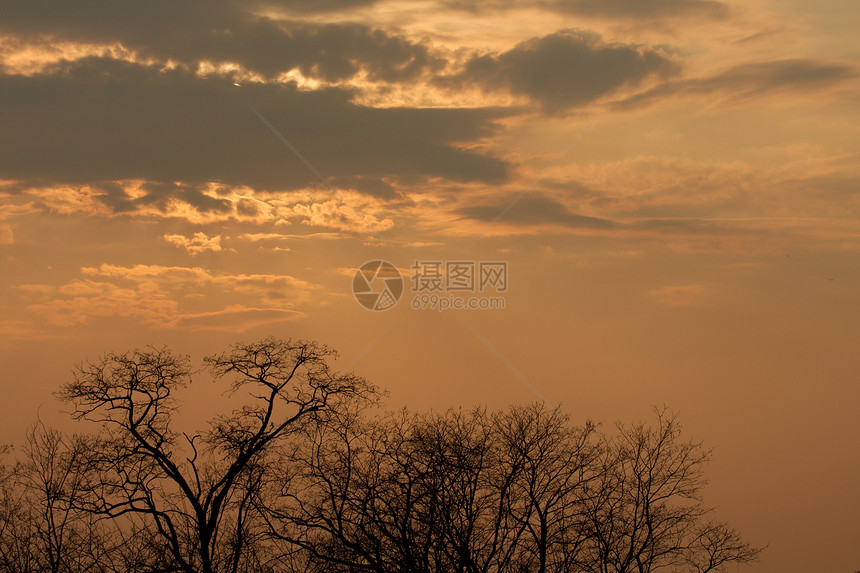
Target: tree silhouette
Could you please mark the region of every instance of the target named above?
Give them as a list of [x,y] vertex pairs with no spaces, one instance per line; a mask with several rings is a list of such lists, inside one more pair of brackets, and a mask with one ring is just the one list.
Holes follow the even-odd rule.
[[537,403],[524,407],[514,407],[496,416],[496,427],[504,456],[501,462],[511,468],[505,473],[512,476],[510,511],[516,522],[522,525],[523,536],[520,540],[520,549],[528,547],[520,565],[531,571],[542,573],[549,570],[570,570],[581,562],[580,556],[587,543],[586,501],[601,470],[595,464],[600,452],[600,444],[595,441],[596,426],[590,422],[578,427],[571,424],[570,418],[557,409],[549,410],[544,404]]
[[704,506],[700,491],[705,484],[704,467],[711,454],[700,443],[683,441],[677,416],[663,410],[655,410],[656,424],[618,425],[618,433],[605,450],[601,482],[589,500],[590,534],[592,554],[588,571],[623,573],[633,572],[644,573],[665,568],[704,572],[714,570],[729,562],[749,562],[761,551],[741,541],[739,536],[726,525],[713,522],[707,519],[712,510]]
[[106,356],[97,362],[80,365],[73,381],[62,389],[61,397],[75,406],[75,417],[98,423],[102,428],[89,463],[98,472],[86,500],[78,507],[93,514],[117,518],[129,516],[152,533],[151,539],[170,560],[169,566],[179,571],[209,573],[224,571],[261,570],[267,567],[252,501],[269,471],[265,461],[270,452],[303,426],[317,422],[352,399],[373,397],[374,389],[358,376],[332,373],[326,361],[334,351],[311,342],[282,341],[270,338],[256,343],[234,345],[230,351],[204,359],[215,378],[230,377],[232,394],[247,391],[248,403],[228,414],[214,418],[207,432],[190,434],[174,429],[176,408],[175,391],[188,383],[191,372],[187,358],[177,356],[162,348]]
[[66,436],[58,430],[46,427],[40,420],[28,429],[20,460],[2,481],[3,511],[0,522],[0,562],[7,571],[43,571],[55,573],[82,571],[105,572],[117,570],[115,560],[118,538],[93,516],[81,511],[77,506],[89,488],[90,470],[88,459],[94,441],[82,436]]
[[716,570],[728,562],[751,562],[759,553],[728,526],[712,521],[700,497],[708,454],[698,443],[682,441],[676,417],[657,410],[655,424],[619,425],[617,437],[601,435],[594,424],[572,425],[568,417],[539,403],[490,414],[483,409],[419,415],[405,411],[367,422],[353,415],[330,426],[315,426],[290,453],[283,479],[265,496],[267,521],[274,537],[304,553],[304,566],[318,571],[460,571],[474,573],[521,571],[651,572],[661,570],[706,572]]
[[234,410],[212,417],[206,431],[180,430],[177,391],[189,384],[192,371],[188,358],[155,348],[108,355],[79,366],[59,395],[73,406],[73,417],[95,423],[95,433],[67,435],[38,423],[31,428],[15,464],[0,464],[0,571],[23,572],[341,573],[364,571],[383,573],[651,573],[656,572],[705,573],[754,560],[760,552],[729,526],[715,520],[701,496],[710,451],[683,437],[676,415],[656,409],[653,423],[620,424],[609,434],[592,422],[576,423],[560,409],[537,403],[492,411],[482,408],[421,412],[375,410],[381,393],[359,376],[334,372],[328,363],[334,352],[314,342],[269,339],[235,346],[204,361],[214,380],[225,380]]

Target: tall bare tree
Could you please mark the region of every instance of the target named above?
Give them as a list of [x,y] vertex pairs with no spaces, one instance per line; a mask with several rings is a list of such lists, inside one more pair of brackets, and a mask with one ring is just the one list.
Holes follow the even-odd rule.
[[601,481],[588,501],[589,505],[591,557],[583,562],[588,571],[603,573],[646,573],[666,569],[673,570],[712,571],[729,562],[745,563],[755,559],[760,550],[740,540],[739,535],[725,525],[712,523],[708,518],[711,510],[703,504],[701,491],[706,483],[704,467],[711,454],[700,443],[682,440],[681,427],[676,415],[657,408],[655,424],[618,425],[618,435],[607,443],[602,464]]
[[345,570],[398,571],[485,571],[491,541],[501,529],[496,522],[487,523],[488,516],[499,514],[498,499],[489,502],[494,490],[487,485],[491,470],[496,467],[491,458],[488,420],[482,411],[423,416],[403,411],[369,421],[355,416],[327,427],[317,426],[292,453],[293,473],[277,489],[281,494],[269,508],[275,537],[303,548],[325,570],[324,565]]
[[414,414],[403,412],[368,421],[357,412],[347,412],[328,424],[309,427],[285,459],[280,481],[262,499],[264,513],[268,516],[272,535],[285,544],[282,549],[299,547],[318,571],[365,570],[381,572],[398,569],[411,571],[426,570],[433,550],[434,536],[432,528],[427,527],[427,511],[433,512],[433,501],[426,498],[437,493],[423,459],[418,456],[411,436],[414,423]]
[[2,484],[4,498],[0,529],[0,569],[8,571],[34,571],[55,573],[100,572],[120,571],[116,562],[118,537],[94,516],[80,510],[78,504],[89,489],[90,472],[89,455],[93,441],[83,436],[67,436],[53,428],[48,428],[40,421],[29,428],[19,459]]
[[174,355],[165,349],[149,349],[103,356],[100,360],[78,366],[74,381],[62,388],[61,396],[74,406],[74,416],[100,424],[101,430],[89,461],[99,472],[81,509],[115,519],[130,518],[151,534],[147,540],[169,558],[160,566],[185,573],[211,573],[268,570],[265,548],[253,501],[271,468],[266,458],[300,428],[324,419],[353,400],[374,398],[376,390],[360,377],[333,372],[326,361],[335,354],[329,348],[310,342],[271,339],[233,346],[229,351],[204,359],[215,378],[229,377],[232,397],[245,403],[230,414],[214,417],[207,431],[189,433],[176,429],[176,391],[189,383],[191,372],[188,358]]
[[615,435],[607,436],[593,423],[574,424],[563,411],[535,403],[494,412],[483,409],[373,414],[379,393],[362,378],[330,370],[331,349],[316,344],[268,338],[204,359],[215,381],[225,379],[235,410],[212,417],[208,429],[191,432],[179,428],[177,391],[191,382],[190,360],[156,348],[106,356],[80,366],[60,395],[73,406],[74,417],[96,423],[94,434],[68,436],[38,424],[31,429],[15,465],[0,464],[0,571],[117,573],[129,571],[200,573],[344,573],[357,571],[412,573],[657,573],[710,573],[730,563],[748,563],[760,553],[729,526],[714,520],[701,495],[709,453],[701,444],[684,439],[676,416],[658,409],[654,423],[619,424]]
[[593,423],[575,426],[563,412],[535,404],[489,414],[483,409],[423,414],[406,412],[369,422],[356,415],[327,427],[316,426],[291,453],[292,458],[273,494],[265,496],[273,535],[307,557],[300,563],[320,571],[432,572],[455,571],[467,573],[556,572],[643,573],[664,570],[706,573],[731,562],[749,562],[759,553],[729,527],[711,520],[700,496],[708,453],[698,443],[683,441],[676,418],[660,410],[655,424],[620,425],[617,437],[602,436]]
[[595,424],[588,422],[581,426],[575,426],[568,417],[558,409],[550,409],[543,403],[534,403],[526,406],[515,406],[495,415],[495,424],[499,442],[504,453],[500,463],[511,468],[504,473],[513,477],[509,493],[511,516],[522,526],[523,534],[518,545],[521,566],[535,572],[570,570],[579,562],[581,553],[587,541],[586,514],[586,499],[599,476],[599,467],[595,464],[599,453],[599,445],[595,437]]
[[0,449],[0,571],[28,570],[33,557],[30,532],[29,521],[26,527],[22,527],[26,513],[25,509],[26,505],[21,498],[21,492],[17,485],[17,474],[14,461],[7,458],[12,449],[9,445],[2,445]]

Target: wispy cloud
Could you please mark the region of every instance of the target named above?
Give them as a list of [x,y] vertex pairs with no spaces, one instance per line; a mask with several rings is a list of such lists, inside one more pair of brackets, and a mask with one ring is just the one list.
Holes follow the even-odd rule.
[[195,331],[200,330],[205,330],[231,332],[244,332],[250,329],[265,326],[270,327],[277,324],[296,320],[306,317],[305,313],[289,309],[256,308],[239,305],[232,305],[221,310],[197,313],[179,314],[170,317],[162,326],[166,328]]
[[687,96],[706,96],[710,102],[737,103],[748,101],[763,102],[775,96],[801,96],[813,94],[817,96],[832,88],[847,84],[860,78],[860,68],[850,63],[819,60],[807,58],[745,63],[736,65],[724,71],[706,77],[680,79],[663,83],[641,93],[624,98],[612,104],[616,110],[631,109],[657,103],[668,98]]
[[443,0],[444,5],[452,8],[477,12],[519,9],[526,7],[550,11],[562,14],[573,14],[580,16],[603,18],[622,21],[637,20],[651,21],[656,19],[677,18],[724,19],[733,12],[727,4],[713,0],[533,0],[529,2],[515,4],[504,0]]
[[[178,328],[195,324],[195,328],[230,330],[237,324],[255,324],[267,317],[265,321],[292,319],[304,316],[299,307],[310,303],[320,286],[286,275],[217,273],[201,267],[188,267],[149,265],[124,266],[105,264],[81,269],[82,277],[57,286],[46,284],[24,284],[14,288],[30,310],[44,317],[48,323],[63,326],[87,323],[94,318],[135,318],[150,326],[160,328]],[[225,320],[218,324],[219,317]]]

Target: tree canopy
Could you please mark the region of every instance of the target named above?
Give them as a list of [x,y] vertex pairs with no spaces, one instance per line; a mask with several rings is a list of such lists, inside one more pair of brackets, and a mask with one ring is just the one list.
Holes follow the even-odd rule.
[[710,453],[701,443],[684,439],[677,415],[657,408],[652,423],[620,424],[611,432],[588,420],[576,423],[564,410],[537,403],[490,411],[482,407],[441,412],[387,411],[378,406],[383,393],[361,377],[331,369],[332,350],[318,343],[267,338],[206,357],[205,368],[237,405],[231,412],[214,415],[205,429],[183,429],[178,390],[191,384],[191,361],[162,347],[108,354],[77,366],[73,379],[58,392],[77,419],[89,421],[94,431],[69,435],[38,423],[30,428],[21,452],[0,468],[0,567],[3,571],[236,573],[241,572],[410,572],[519,573],[523,572],[644,573],[663,571],[703,573],[754,560],[760,552],[728,525],[715,520],[701,496]]

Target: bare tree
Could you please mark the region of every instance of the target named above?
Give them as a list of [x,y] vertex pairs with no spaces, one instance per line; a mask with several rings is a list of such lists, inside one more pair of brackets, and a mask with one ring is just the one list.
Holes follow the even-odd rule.
[[[0,571],[6,571],[29,570],[36,554],[31,541],[29,516],[17,482],[17,473],[15,465],[4,459],[0,465]],[[2,445],[0,449],[0,456],[7,457],[13,448],[7,445]]]
[[67,436],[39,421],[28,430],[20,458],[3,483],[3,515],[0,520],[0,561],[4,570],[60,573],[117,571],[113,558],[117,555],[117,538],[96,517],[79,510],[77,505],[89,488],[90,468],[87,458],[93,441],[79,435]]
[[267,569],[262,529],[253,502],[272,467],[267,464],[267,456],[301,428],[324,419],[353,400],[374,398],[376,390],[358,376],[334,373],[326,363],[334,351],[311,342],[268,339],[256,343],[234,345],[229,351],[204,359],[215,378],[230,377],[233,398],[247,402],[230,414],[214,417],[207,432],[186,433],[175,429],[176,391],[189,383],[191,371],[188,358],[174,355],[165,349],[149,349],[121,354],[108,354],[96,362],[79,365],[73,382],[62,388],[61,396],[74,406],[74,417],[98,423],[102,429],[89,461],[99,472],[80,508],[94,514],[116,519],[131,518],[145,538],[142,554],[159,554],[164,562],[149,568],[198,573],[262,571]]
[[38,424],[31,429],[16,465],[0,464],[0,570],[61,573],[138,571],[195,573],[340,572],[414,573],[655,573],[661,570],[683,573],[707,573],[755,559],[760,552],[726,524],[715,521],[701,496],[709,453],[700,443],[683,440],[677,417],[659,409],[654,424],[618,425],[617,434],[608,438],[590,421],[577,426],[561,411],[538,403],[489,413],[485,408],[419,413],[407,411],[371,415],[380,393],[360,377],[332,372],[327,363],[333,351],[313,343],[271,339],[239,345],[204,360],[215,381],[226,378],[235,410],[212,418],[207,430],[192,432],[178,428],[176,391],[191,382],[189,359],[155,348],[107,356],[79,367],[60,395],[74,406],[73,416],[96,423],[95,434],[68,436]]
[[366,422],[356,415],[327,427],[317,426],[292,453],[293,474],[276,489],[282,493],[269,510],[274,536],[303,548],[315,563],[345,570],[398,571],[488,571],[500,545],[502,527],[496,516],[508,516],[489,480],[498,465],[494,463],[490,424],[483,410],[423,416],[404,411]]
[[711,571],[729,562],[743,563],[755,559],[760,550],[742,542],[737,534],[726,526],[707,522],[711,510],[703,505],[701,490],[705,484],[704,467],[711,454],[700,443],[683,441],[677,416],[663,410],[655,410],[656,424],[619,425],[617,437],[606,444],[600,483],[589,502],[591,557],[583,563],[592,571],[603,573],[647,573],[664,569]]
[[514,477],[509,492],[510,499],[509,510],[515,521],[522,526],[523,536],[518,546],[519,562],[529,570],[538,572],[571,570],[578,561],[587,540],[586,511],[585,501],[600,471],[595,464],[600,450],[595,439],[595,425],[589,422],[581,426],[574,426],[569,417],[557,409],[550,410],[541,402],[522,407],[513,407],[495,416],[495,423],[504,456],[499,462],[510,468],[505,474]]
[[426,570],[433,544],[432,528],[426,528],[426,508],[433,505],[425,496],[436,491],[425,482],[430,478],[415,450],[411,437],[415,416],[404,411],[381,419],[366,420],[356,410],[331,419],[329,424],[308,427],[289,454],[279,475],[283,477],[262,500],[273,537],[287,544],[281,548],[300,547],[316,571],[365,570],[380,572],[398,570]]
[[656,425],[619,426],[619,435],[611,439],[599,434],[594,424],[573,425],[564,413],[535,404],[490,414],[481,409],[420,415],[406,412],[367,422],[357,413],[325,427],[316,425],[296,446],[273,494],[263,497],[273,534],[303,555],[302,565],[313,571],[442,572],[494,573],[536,571],[622,573],[670,570],[706,573],[731,562],[745,563],[759,553],[728,526],[711,521],[700,495],[708,453],[697,443],[682,441],[676,418],[659,411]]
[[754,547],[743,540],[739,534],[727,524],[713,521],[698,523],[685,550],[685,560],[691,569],[697,573],[706,573],[719,570],[728,563],[747,563],[755,560],[763,549]]

